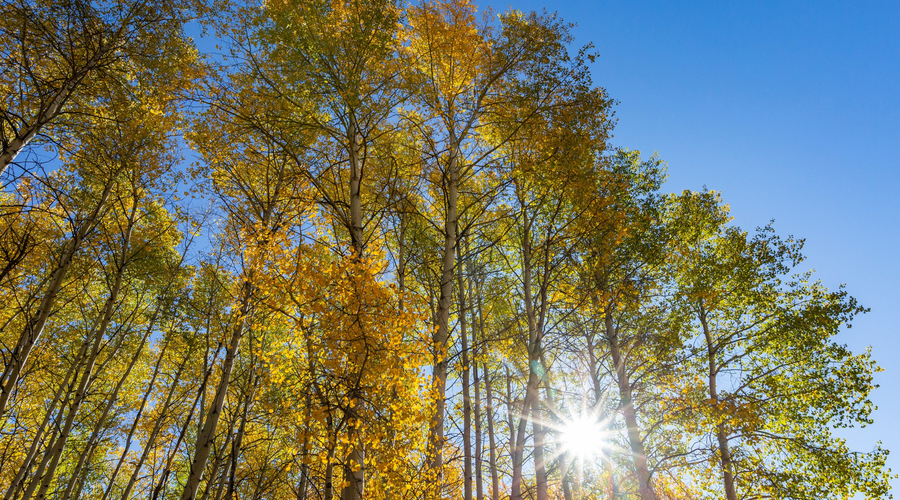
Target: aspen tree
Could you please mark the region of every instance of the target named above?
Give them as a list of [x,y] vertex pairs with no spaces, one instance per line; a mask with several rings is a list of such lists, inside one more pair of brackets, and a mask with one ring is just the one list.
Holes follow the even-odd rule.
[[[478,144],[481,129],[502,111],[501,101],[529,102],[534,113],[556,88],[552,85],[535,84],[529,89],[538,91],[531,94],[516,94],[514,82],[545,59],[557,57],[562,65],[567,59],[560,41],[567,38],[566,28],[549,17],[525,17],[513,12],[501,16],[497,27],[487,20],[480,25],[476,19],[474,6],[464,1],[414,5],[409,12],[409,69],[406,84],[425,91],[415,96],[418,113],[408,115],[420,128],[435,132],[424,138],[428,155],[436,160],[433,177],[439,182],[433,192],[440,197],[433,201],[436,213],[441,214],[442,222],[438,227],[444,241],[440,256],[439,295],[436,299],[433,376],[438,402],[431,429],[432,467],[439,475],[443,462],[445,395],[448,369],[446,352],[450,337],[450,313],[456,269],[454,257],[460,233],[459,218],[465,207],[460,207],[460,186],[488,164],[492,154],[519,131],[515,126],[491,137],[477,149],[466,151],[462,145],[468,141]],[[521,118],[526,122],[532,114],[524,113]]]
[[654,158],[642,163],[635,152],[619,151],[611,158],[610,169],[614,182],[597,188],[601,195],[607,188],[608,203],[616,208],[615,212],[600,212],[587,221],[596,224],[586,260],[590,294],[589,302],[599,317],[601,334],[609,351],[609,363],[619,395],[619,409],[623,417],[640,496],[644,500],[651,500],[657,498],[651,479],[645,442],[646,436],[642,431],[636,404],[640,388],[644,382],[645,373],[637,370],[632,361],[638,355],[640,346],[653,346],[653,334],[640,326],[640,318],[632,322],[629,315],[641,310],[648,301],[649,294],[658,286],[665,238],[659,215],[661,199],[656,192],[661,181],[659,162]]
[[850,323],[856,315],[867,311],[842,289],[830,292],[809,273],[790,274],[802,260],[802,240],[778,238],[770,224],[751,234],[729,224],[729,214],[716,192],[686,193],[671,197],[672,223],[681,235],[671,257],[676,262],[679,312],[691,321],[686,327],[694,358],[691,371],[701,376],[701,386],[688,385],[690,392],[680,389],[696,417],[689,428],[712,442],[708,454],[717,466],[721,488],[706,484],[707,490],[724,492],[726,498],[739,498],[751,491],[774,495],[836,498],[861,492],[870,497],[884,494],[886,485],[876,472],[885,457],[880,447],[833,467],[847,451],[844,441],[833,437],[828,427],[806,428],[809,419],[795,416],[798,411],[816,421],[848,426],[868,423],[872,406],[867,394],[872,388],[871,373],[877,369],[867,352],[856,356],[832,340],[839,328]]

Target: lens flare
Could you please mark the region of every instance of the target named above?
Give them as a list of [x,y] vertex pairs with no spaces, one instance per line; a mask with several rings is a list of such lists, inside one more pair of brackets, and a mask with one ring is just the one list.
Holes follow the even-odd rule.
[[603,427],[602,423],[588,413],[575,416],[561,427],[561,443],[567,453],[584,460],[602,455],[604,450],[608,445],[608,436]]

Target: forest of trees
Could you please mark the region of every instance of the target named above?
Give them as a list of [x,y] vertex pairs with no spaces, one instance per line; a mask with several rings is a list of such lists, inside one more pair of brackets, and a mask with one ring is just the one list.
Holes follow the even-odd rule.
[[[664,161],[612,144],[615,100],[591,80],[592,47],[575,48],[569,24],[550,13],[483,12],[466,0],[263,0],[7,0],[0,9],[0,172],[0,360],[0,495],[12,499],[342,499],[832,499],[889,497],[887,449],[850,450],[836,430],[871,423],[874,359],[834,341],[863,308],[844,289],[828,290],[801,266],[803,240],[778,235],[771,225],[748,231],[731,224],[728,207],[715,191],[663,193]],[[205,54],[186,33],[202,30],[219,45]]]

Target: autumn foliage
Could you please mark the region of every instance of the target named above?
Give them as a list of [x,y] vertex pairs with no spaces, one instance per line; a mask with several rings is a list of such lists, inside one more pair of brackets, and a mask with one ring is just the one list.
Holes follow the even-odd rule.
[[[4,500],[59,499],[486,499],[847,498],[888,496],[887,450],[851,451],[837,429],[871,423],[873,376],[879,369],[868,353],[855,354],[833,340],[863,309],[844,289],[828,290],[802,267],[802,240],[777,236],[771,225],[748,232],[731,224],[728,208],[714,191],[664,194],[664,162],[611,144],[615,102],[591,78],[592,46],[574,50],[569,25],[552,14],[481,11],[469,1],[301,0],[186,2],[13,0],[0,8],[0,146],[0,302],[0,487]],[[187,33],[204,32],[200,50]]]

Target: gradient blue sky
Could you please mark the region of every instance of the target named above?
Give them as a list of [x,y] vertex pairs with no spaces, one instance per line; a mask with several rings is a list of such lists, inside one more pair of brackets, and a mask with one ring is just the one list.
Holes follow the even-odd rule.
[[893,452],[888,465],[900,473],[900,348],[900,286],[900,195],[900,1],[644,1],[508,0],[477,3],[496,9],[549,10],[578,25],[573,31],[578,45],[593,42],[600,56],[592,67],[595,82],[620,102],[613,144],[660,155],[668,164],[667,191],[711,189],[721,191],[738,225],[750,229],[774,219],[777,233],[806,238],[807,263],[829,288],[846,282],[849,292],[871,309],[838,339],[858,352],[869,346],[884,372],[877,376],[875,425],[842,433],[854,449],[868,452],[878,439]]

